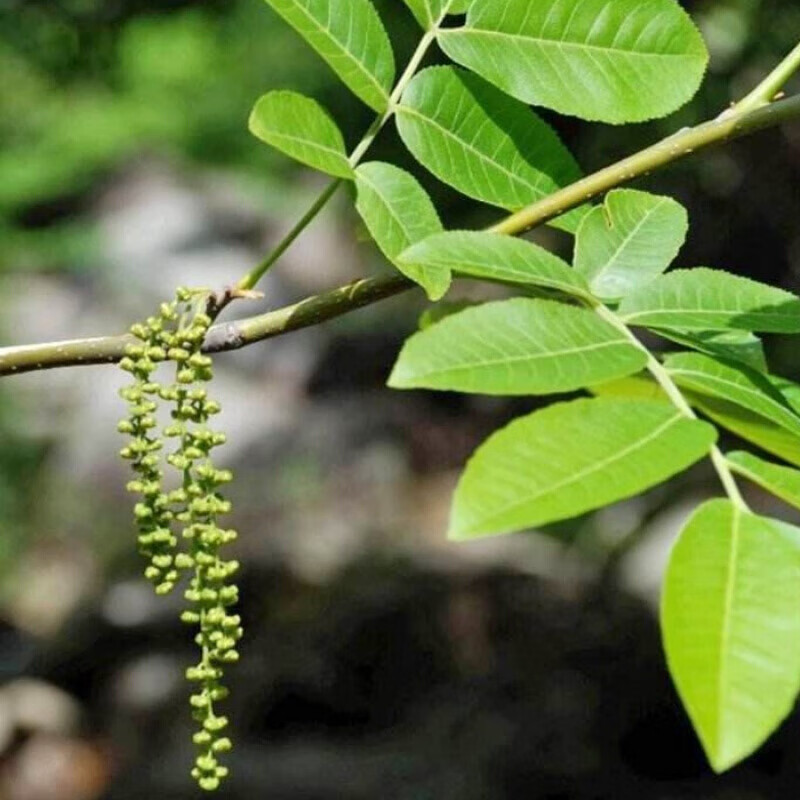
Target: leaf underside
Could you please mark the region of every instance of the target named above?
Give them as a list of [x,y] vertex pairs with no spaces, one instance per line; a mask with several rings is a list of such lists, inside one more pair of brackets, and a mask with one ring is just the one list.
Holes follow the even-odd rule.
[[522,530],[575,516],[644,491],[688,467],[708,453],[717,436],[713,426],[687,418],[666,402],[623,398],[594,398],[556,404],[517,420],[490,437],[471,458],[455,493],[449,536],[461,540]]
[[519,298],[489,303],[449,316],[438,324],[414,335],[406,342],[388,384],[395,388],[423,388],[500,395],[544,394],[573,391],[591,384],[639,372],[647,362],[647,355],[624,335],[590,311],[548,300]]
[[603,206],[593,209],[583,220],[576,234],[575,269],[586,278],[594,294],[604,301],[616,301],[644,285],[665,271],[677,255],[684,242],[688,228],[688,217],[684,208],[672,199],[634,190],[614,190],[607,195]]
[[430,299],[437,300],[445,294],[450,285],[451,275],[449,269],[436,265],[405,264],[399,260],[400,254],[415,243],[441,231],[442,226],[435,208],[428,195],[412,175],[392,165],[379,162],[371,162],[358,167],[356,171],[357,209],[378,246],[386,256],[391,261],[405,274],[425,289]]
[[674,546],[665,578],[660,619],[670,672],[713,768],[722,773],[754,751],[791,711],[800,683],[800,531],[785,524],[739,510],[728,500],[714,500],[703,505],[690,519]]
[[800,333],[800,299],[787,291],[722,271],[699,267],[691,269],[676,270],[655,279],[623,300],[618,310],[626,324],[657,328],[675,328],[687,330],[724,330],[731,329],[757,332]]
[[249,123],[250,130],[259,139],[298,161],[327,174],[344,179],[352,179],[353,171],[348,159],[342,134],[334,121],[322,107],[314,100],[290,91],[275,91],[262,96],[253,109]]
[[400,259],[405,264],[444,269],[460,275],[487,280],[552,289],[580,297],[588,297],[589,290],[585,280],[565,262],[545,249],[522,239],[489,232],[465,231],[448,231],[431,236],[401,254]]

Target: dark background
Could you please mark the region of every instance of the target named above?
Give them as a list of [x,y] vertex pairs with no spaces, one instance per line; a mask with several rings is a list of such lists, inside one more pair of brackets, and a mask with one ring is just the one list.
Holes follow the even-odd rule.
[[[229,705],[237,744],[223,798],[294,800],[718,799],[757,800],[795,796],[800,789],[800,718],[793,716],[759,754],[721,779],[710,774],[662,665],[655,611],[663,562],[676,529],[698,501],[720,491],[705,465],[642,497],[541,532],[459,546],[443,540],[450,494],[464,459],[491,430],[533,404],[475,397],[390,392],[383,384],[399,347],[425,305],[411,294],[324,326],[219,357],[215,385],[231,443],[222,456],[238,475],[230,493],[235,504],[246,635]],[[121,331],[182,284],[220,286],[235,280],[275,243],[324,185],[323,179],[267,150],[246,132],[248,111],[261,92],[281,86],[312,94],[332,110],[352,145],[372,117],[261,0],[63,0],[0,0],[0,342],[12,344]],[[0,382],[0,800],[179,800],[200,794],[187,776],[192,757],[183,670],[195,655],[178,618],[180,599],[157,601],[141,577],[114,423],[123,413],[118,370],[100,366],[15,377]],[[690,210],[693,228],[678,263],[714,266],[800,291],[800,126],[759,134],[673,166],[636,185],[678,197]],[[712,0],[688,4],[712,51],[712,70],[697,100],[669,120],[622,129],[551,118],[588,172],[684,126],[715,115],[751,88],[800,37],[800,6],[789,0]],[[386,270],[343,193],[269,275],[261,307],[276,307],[359,276]],[[463,200],[417,170],[450,225],[477,227],[498,213]],[[419,33],[400,0],[378,2],[402,64]],[[789,338],[767,343],[774,371],[797,379],[800,352]],[[370,154],[413,168],[389,130]],[[794,513],[755,493],[749,499],[762,511],[796,521]],[[545,230],[538,239],[569,257],[568,240]]]

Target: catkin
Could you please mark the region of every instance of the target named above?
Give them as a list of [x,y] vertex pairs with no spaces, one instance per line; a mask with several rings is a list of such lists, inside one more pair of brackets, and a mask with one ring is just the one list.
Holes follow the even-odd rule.
[[[238,660],[237,644],[243,633],[240,616],[229,612],[238,600],[238,589],[232,579],[239,566],[236,561],[223,559],[221,549],[236,539],[236,532],[220,526],[220,520],[232,507],[219,490],[233,479],[230,471],[214,467],[211,451],[225,443],[225,435],[209,427],[209,420],[220,412],[220,405],[208,396],[207,384],[212,380],[212,360],[201,351],[212,320],[202,307],[203,295],[180,288],[174,301],[162,305],[158,315],[132,327],[131,332],[138,342],[129,346],[121,365],[135,380],[120,393],[129,405],[129,416],[119,424],[119,430],[131,438],[120,454],[130,463],[135,475],[127,488],[139,497],[134,509],[140,550],[149,560],[145,573],[159,595],[171,592],[184,572],[192,573],[184,596],[190,605],[180,619],[198,628],[195,641],[201,651],[198,663],[187,670],[187,679],[197,685],[190,699],[194,719],[200,724],[192,739],[199,752],[192,773],[202,790],[216,790],[229,771],[217,758],[232,748],[230,738],[224,734],[229,719],[217,712],[217,704],[229,694],[222,682],[225,666]],[[165,459],[181,476],[180,486],[166,493],[163,486],[164,437],[175,445]],[[164,386],[153,379],[157,367],[167,360],[175,365],[175,382]],[[161,434],[156,434],[159,401],[171,406],[171,420]]]

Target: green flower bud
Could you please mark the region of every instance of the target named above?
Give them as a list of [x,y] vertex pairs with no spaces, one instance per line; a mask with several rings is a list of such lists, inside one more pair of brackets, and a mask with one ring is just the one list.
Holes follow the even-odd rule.
[[215,753],[219,753],[230,752],[233,746],[231,740],[227,737],[222,737],[214,742],[212,745],[212,749]]

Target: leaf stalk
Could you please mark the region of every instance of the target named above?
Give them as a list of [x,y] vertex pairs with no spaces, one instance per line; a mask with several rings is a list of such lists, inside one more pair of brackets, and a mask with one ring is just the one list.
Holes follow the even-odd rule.
[[[654,355],[635,335],[619,316],[599,301],[592,304],[593,310],[603,319],[628,338],[628,340],[644,353],[648,359],[646,369],[662,389],[672,404],[688,418],[698,419],[697,415],[669,374]],[[717,445],[713,445],[710,451],[710,458],[725,491],[731,501],[739,510],[747,512],[749,509],[740,491],[726,458]]]

